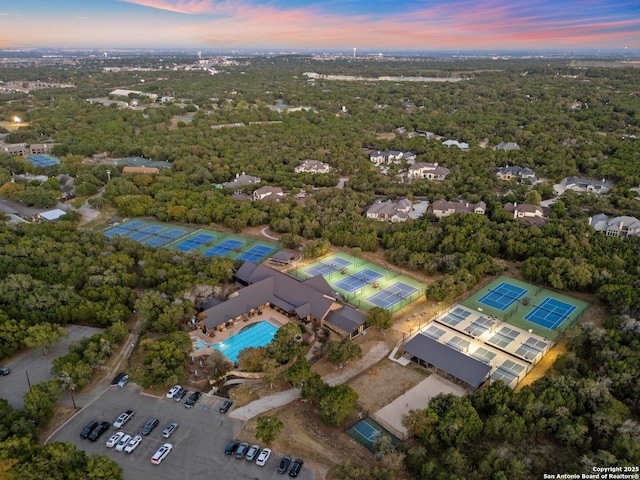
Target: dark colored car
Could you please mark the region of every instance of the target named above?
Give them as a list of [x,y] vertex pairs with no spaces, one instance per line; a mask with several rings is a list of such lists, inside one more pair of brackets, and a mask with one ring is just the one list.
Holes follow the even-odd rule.
[[149,435],[153,429],[157,426],[159,422],[157,418],[151,417],[146,423],[141,430],[141,434],[144,436]]
[[226,413],[232,405],[234,403],[230,400],[225,400],[219,409],[220,413]]
[[185,407],[187,408],[191,408],[197,401],[200,397],[201,396],[201,392],[196,391],[191,394],[185,403]]
[[96,427],[100,424],[96,421],[91,421],[91,422],[87,424],[81,432],[80,435],[81,438],[87,438]]
[[249,443],[247,442],[243,442],[237,447],[236,451],[235,456],[238,459],[243,459],[246,453],[249,448]]
[[173,398],[176,402],[180,402],[186,395],[188,392],[188,390],[186,388],[182,387],[181,388],[173,397]]
[[120,372],[114,377],[111,383],[112,386],[114,386],[118,385],[121,380],[127,375],[125,372]]
[[240,442],[236,440],[231,440],[227,445],[225,448],[225,454],[228,455],[233,455],[237,449],[240,444]]
[[110,423],[106,421],[102,421],[97,427],[92,430],[88,437],[89,440],[93,441],[97,441],[100,436],[109,429]]
[[1,367],[0,370],[0,374],[1,376],[5,376],[10,374],[10,369],[7,367]]
[[292,460],[292,458],[288,456],[284,456],[281,461],[277,469],[278,473],[282,474],[286,473]]
[[300,459],[296,459],[292,464],[290,469],[289,472],[289,476],[292,477],[297,477],[301,470],[303,466],[304,461]]

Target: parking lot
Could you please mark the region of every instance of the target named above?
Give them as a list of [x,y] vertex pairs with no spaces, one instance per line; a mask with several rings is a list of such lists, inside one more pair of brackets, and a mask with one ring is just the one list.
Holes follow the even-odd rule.
[[[228,441],[236,436],[245,423],[220,413],[219,407],[225,399],[213,396],[203,395],[192,409],[184,408],[185,398],[179,403],[167,398],[159,398],[141,394],[137,386],[130,384],[124,388],[112,387],[83,410],[53,435],[49,442],[68,441],[91,454],[106,455],[122,466],[125,480],[178,479],[203,479],[218,478],[228,480],[274,480],[284,478],[276,470],[282,456],[274,453],[263,468],[254,463],[224,455],[224,450]],[[130,455],[104,446],[110,436],[118,430],[111,428],[95,442],[80,438],[80,431],[92,420],[113,422],[123,412],[130,409],[136,414],[121,430],[132,435],[138,434],[150,416],[158,418],[159,424]],[[168,442],[173,445],[173,450],[160,465],[151,464],[150,458],[162,444]],[[179,423],[179,427],[168,440],[160,435],[164,427],[173,422]],[[312,469],[305,466],[298,478],[305,480],[314,480],[315,475]]]

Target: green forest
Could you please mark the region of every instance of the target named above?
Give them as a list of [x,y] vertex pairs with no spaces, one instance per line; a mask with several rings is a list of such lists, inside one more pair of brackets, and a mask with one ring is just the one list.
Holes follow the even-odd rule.
[[[75,66],[0,67],[0,82],[37,80],[70,83],[76,87],[0,95],[0,121],[9,122],[18,115],[26,126],[0,130],[5,143],[53,143],[60,165],[39,169],[21,157],[0,153],[0,197],[42,209],[57,206],[61,195],[55,175],[74,176],[77,196],[69,204],[115,212],[119,218],[147,217],[194,226],[223,226],[238,234],[248,227],[269,226],[290,247],[321,245],[383,254],[390,263],[438,279],[427,286],[427,299],[448,302],[475,288],[484,278],[504,272],[507,264],[516,265],[525,280],[561,291],[589,294],[606,306],[610,315],[602,325],[579,324],[567,333],[567,353],[558,358],[546,376],[516,393],[498,382],[470,397],[441,396],[404,419],[411,436],[394,451],[381,446],[373,468],[347,463],[336,466],[330,474],[336,479],[540,479],[544,473],[590,473],[595,466],[640,466],[640,355],[638,313],[640,306],[640,238],[610,238],[589,226],[587,218],[600,213],[640,217],[640,199],[634,189],[640,186],[640,69],[615,65],[586,66],[564,59],[444,61],[433,59],[314,60],[307,56],[246,57],[221,68],[219,75],[168,68],[188,61],[180,58],[84,59]],[[57,224],[0,224],[0,359],[6,359],[57,334],[51,327],[75,324],[102,327],[106,331],[76,345],[53,365],[58,381],[33,386],[21,412],[3,402],[0,435],[0,478],[53,478],[121,478],[119,467],[105,457],[90,457],[69,444],[38,445],[37,431],[53,416],[53,406],[63,390],[83,387],[123,340],[134,310],[144,313],[149,367],[141,381],[150,385],[172,382],[191,346],[178,327],[202,306],[192,293],[227,286],[239,265],[227,260],[146,247],[121,237],[107,242],[100,229],[80,224],[80,213],[70,212]],[[397,225],[366,219],[365,211],[376,199],[404,199],[485,201],[487,215],[461,214],[438,220],[433,214]],[[510,202],[539,204],[555,197],[553,185],[572,175],[615,182],[607,196],[565,191],[549,209],[547,224],[539,228],[516,221],[503,207]],[[400,182],[396,177],[408,164],[391,165],[386,175],[371,163],[366,149],[414,152],[417,162],[436,162],[452,171],[444,181]],[[295,363],[285,374],[292,385],[303,385],[303,396],[316,404],[329,425],[356,403],[349,400],[338,408],[322,400],[337,391],[312,375],[307,364]],[[102,152],[113,158],[136,156],[172,164],[157,174],[124,174],[119,167],[84,160]],[[86,102],[123,86],[170,99],[159,103],[138,95],[139,108],[119,108]],[[531,186],[496,178],[498,166],[530,167],[542,181]],[[263,185],[280,186],[288,195],[277,202],[238,200],[233,194],[250,192]],[[406,133],[420,130],[469,143],[469,151],[446,147],[441,141],[396,132],[401,126]],[[331,174],[298,174],[293,171],[304,158],[329,163]],[[243,172],[260,177],[262,183],[234,190],[217,187]],[[299,354],[274,347],[258,358],[284,364]],[[455,82],[370,80],[384,75],[454,78]],[[304,73],[368,76],[368,81],[312,80]],[[516,142],[521,150],[506,152],[491,148],[502,142]],[[150,70],[111,72],[102,69],[126,64]],[[48,174],[48,181],[22,181],[17,174]],[[339,178],[348,178],[345,188],[336,188]],[[305,110],[275,109],[277,104]],[[245,363],[257,360],[246,352]]]

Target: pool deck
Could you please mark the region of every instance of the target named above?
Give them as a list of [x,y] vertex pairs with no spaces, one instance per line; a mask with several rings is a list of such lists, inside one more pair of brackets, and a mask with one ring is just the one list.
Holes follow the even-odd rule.
[[[266,308],[262,310],[262,314],[258,314],[246,321],[237,322],[232,326],[221,331],[209,332],[206,336],[199,328],[189,333],[193,343],[199,339],[208,344],[222,343],[232,336],[236,334],[243,328],[249,325],[263,321],[267,321],[279,327],[290,321],[286,316],[270,308]],[[190,355],[196,357],[206,355],[210,355],[215,351],[212,346],[198,349],[193,351]]]

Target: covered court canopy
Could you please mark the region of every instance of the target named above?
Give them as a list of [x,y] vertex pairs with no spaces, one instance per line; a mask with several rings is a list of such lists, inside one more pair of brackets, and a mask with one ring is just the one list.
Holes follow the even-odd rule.
[[404,351],[468,384],[474,388],[480,387],[487,379],[492,369],[492,367],[483,363],[437,341],[423,334],[417,334],[414,338],[407,342],[404,347]]

